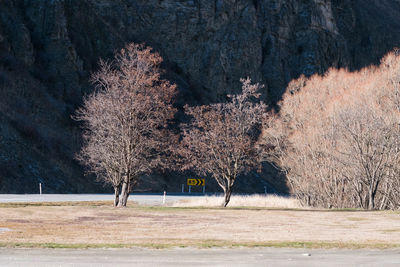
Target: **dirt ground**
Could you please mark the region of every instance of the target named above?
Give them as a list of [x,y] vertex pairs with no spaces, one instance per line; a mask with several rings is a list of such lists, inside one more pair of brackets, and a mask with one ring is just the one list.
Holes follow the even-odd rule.
[[326,242],[395,244],[400,245],[400,212],[334,211],[243,209],[205,209],[183,208],[161,208],[141,207],[115,208],[108,206],[85,205],[81,206],[6,206],[0,207],[0,228],[7,228],[11,230],[0,232],[0,244],[27,243],[91,244],[162,244],[195,245],[199,243],[220,242],[227,244],[254,244],[273,241],[280,242]]

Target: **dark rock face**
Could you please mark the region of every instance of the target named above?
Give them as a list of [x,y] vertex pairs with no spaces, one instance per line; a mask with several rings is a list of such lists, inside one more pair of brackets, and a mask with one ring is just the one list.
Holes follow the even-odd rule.
[[[93,183],[92,178],[83,176],[83,171],[72,158],[80,146],[80,133],[76,123],[69,117],[80,103],[84,94],[92,90],[87,78],[96,67],[99,58],[110,58],[115,50],[122,48],[128,42],[145,42],[161,54],[165,60],[166,76],[178,84],[181,93],[177,103],[200,104],[224,100],[226,93],[239,91],[239,78],[247,76],[266,85],[264,97],[273,104],[279,101],[288,82],[302,74],[324,73],[329,67],[345,67],[355,70],[368,65],[378,63],[381,56],[400,44],[400,3],[396,0],[177,0],[5,0],[0,2],[0,192],[37,192],[37,182],[43,182],[49,192],[86,192],[99,190],[100,186]],[[159,189],[153,183],[149,189]]]

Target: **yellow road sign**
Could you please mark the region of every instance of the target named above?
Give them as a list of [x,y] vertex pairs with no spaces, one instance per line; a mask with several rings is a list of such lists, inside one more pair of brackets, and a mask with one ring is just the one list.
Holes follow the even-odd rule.
[[192,186],[204,186],[205,184],[205,179],[193,179],[189,178],[188,180],[187,178],[187,185]]

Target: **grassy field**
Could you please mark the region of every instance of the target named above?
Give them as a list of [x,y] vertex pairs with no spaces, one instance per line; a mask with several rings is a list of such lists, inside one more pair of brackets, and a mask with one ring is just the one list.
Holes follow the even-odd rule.
[[0,204],[0,228],[8,228],[12,231],[0,232],[0,246],[7,247],[88,248],[109,247],[114,248],[135,246],[157,248],[194,246],[199,247],[229,247],[244,246],[249,247],[264,246],[281,247],[342,248],[387,248],[400,247],[400,212],[334,211],[294,209],[272,209],[252,207],[213,208],[165,207],[151,207],[132,205],[126,208],[112,208],[110,202],[76,202],[78,203]]

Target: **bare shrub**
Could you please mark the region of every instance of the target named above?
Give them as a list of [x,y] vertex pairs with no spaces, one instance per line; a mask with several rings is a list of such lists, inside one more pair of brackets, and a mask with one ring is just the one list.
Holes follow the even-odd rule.
[[100,70],[92,75],[92,80],[96,87],[96,91],[84,100],[84,105],[76,113],[75,119],[79,120],[84,122],[84,145],[77,158],[102,180],[114,186],[115,198],[115,205],[126,206],[128,197],[139,176],[149,172],[158,166],[162,166],[166,158],[161,156],[168,152],[170,142],[173,138],[167,126],[168,121],[174,117],[175,110],[172,106],[172,102],[176,93],[176,86],[160,78],[161,72],[159,68],[162,60],[159,54],[152,52],[150,48],[143,45],[129,44],[117,54],[112,62],[100,61]]
[[257,129],[261,124],[267,106],[261,102],[257,103],[252,100],[259,98],[260,94],[256,92],[263,86],[256,84],[252,85],[250,79],[242,79],[242,94],[236,95],[228,95],[230,102],[194,107],[185,106],[185,113],[193,118],[190,123],[182,125],[183,131],[182,147],[180,154],[184,159],[183,170],[192,169],[201,175],[211,174],[224,191],[224,200],[222,205],[226,206],[229,202],[232,191],[232,187],[238,175],[259,166],[259,158],[256,145],[259,135]]
[[302,77],[290,84],[280,106],[279,123],[274,124],[272,128],[265,128],[263,134],[266,143],[272,143],[278,155],[278,163],[286,171],[289,182],[294,192],[303,203],[316,206],[341,208],[352,207],[371,209],[389,209],[399,208],[399,171],[400,103],[399,85],[400,77],[400,57],[390,52],[382,61],[379,67],[366,68],[358,72],[351,73],[345,70],[331,70],[323,76],[316,75],[308,79]]

